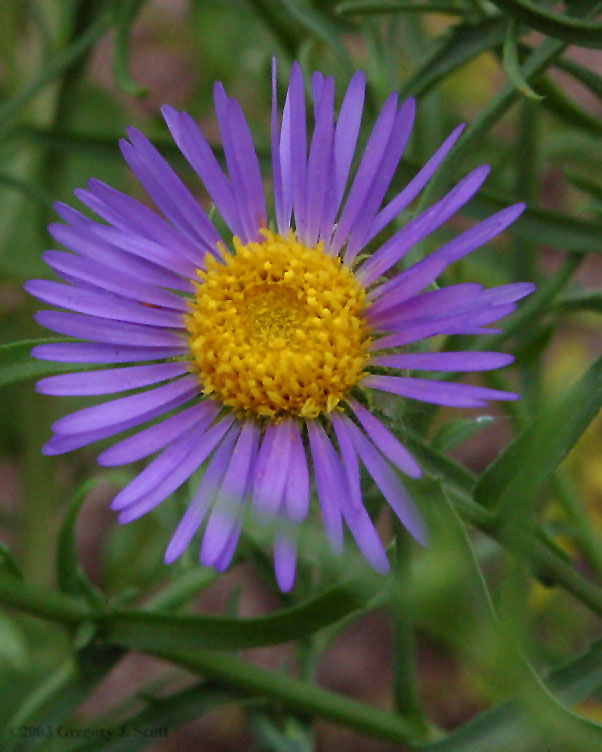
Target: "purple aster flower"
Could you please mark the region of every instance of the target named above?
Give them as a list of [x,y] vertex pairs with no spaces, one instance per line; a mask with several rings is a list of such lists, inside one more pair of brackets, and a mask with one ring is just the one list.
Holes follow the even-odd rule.
[[204,523],[199,559],[223,572],[232,559],[249,504],[259,518],[273,520],[276,581],[285,592],[293,586],[296,560],[295,527],[309,512],[312,474],[326,531],[333,550],[342,549],[345,522],[364,555],[378,572],[388,571],[386,551],[362,502],[359,465],[363,464],[402,523],[419,542],[426,541],[425,525],[397,475],[420,476],[420,467],[394,435],[362,403],[369,388],[439,405],[479,408],[491,399],[514,400],[517,394],[481,387],[395,374],[397,370],[476,371],[504,367],[514,359],[509,354],[490,352],[412,352],[403,347],[436,335],[491,333],[487,325],[509,314],[534,286],[524,282],[485,290],[475,283],[424,291],[447,266],[496,237],[523,212],[523,204],[512,205],[472,227],[403,272],[391,272],[414,245],[431,234],[472,198],[489,174],[487,165],[473,170],[437,203],[408,221],[367,258],[358,254],[418,196],[461,134],[458,126],[404,189],[383,207],[384,198],[411,133],[416,102],[390,94],[378,116],[354,177],[349,178],[364,107],[365,77],[361,71],[352,78],[335,121],[333,79],[316,72],[312,78],[314,129],[308,141],[304,80],[298,63],[293,65],[280,126],[273,64],[271,129],[275,224],[269,225],[262,179],[252,137],[239,104],[216,83],[215,105],[228,171],[223,171],[196,122],[187,114],[165,105],[162,112],[173,138],[201,180],[233,236],[224,239],[186,187],[143,134],[131,127],[120,145],[124,158],[161,213],[94,179],[74,194],[104,222],[96,222],[62,203],[55,207],[64,223],[50,225],[50,234],[72,252],[46,251],[44,259],[64,281],[31,280],[24,288],[39,299],[68,311],[40,311],[35,318],[44,327],[79,340],[35,347],[36,358],[75,363],[118,365],[107,369],[47,377],[38,382],[38,391],[55,395],[98,395],[137,391],[58,419],[44,453],[61,454],[162,418],[104,450],[97,461],[109,467],[155,456],[111,503],[124,524],[150,512],[204,465],[203,477],[165,552],[167,564],[179,558]]

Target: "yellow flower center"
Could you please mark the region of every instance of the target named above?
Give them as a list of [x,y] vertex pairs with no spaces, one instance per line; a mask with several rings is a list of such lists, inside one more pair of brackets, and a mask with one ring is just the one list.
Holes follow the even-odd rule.
[[191,335],[190,346],[199,372],[204,394],[214,394],[225,406],[260,416],[281,417],[288,414],[309,419],[333,410],[355,384],[365,375],[364,368],[367,362],[368,328],[362,314],[365,304],[365,291],[340,259],[326,254],[321,243],[311,249],[299,243],[292,231],[286,239],[268,230],[262,230],[265,240],[244,245],[234,237],[235,255],[224,250],[224,264],[207,257],[207,271],[199,270],[200,279],[191,313],[186,316],[186,326]]

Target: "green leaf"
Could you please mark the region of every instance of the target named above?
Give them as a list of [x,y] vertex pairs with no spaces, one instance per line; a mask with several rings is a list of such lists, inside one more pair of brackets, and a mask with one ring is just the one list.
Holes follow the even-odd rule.
[[92,370],[96,367],[85,364],[62,363],[38,360],[31,357],[31,351],[34,346],[42,344],[71,341],[70,338],[48,338],[25,340],[4,345],[0,345],[0,387],[10,384],[32,379],[37,379],[48,375],[78,371]]
[[334,13],[344,16],[396,13],[429,13],[459,15],[463,15],[466,9],[460,5],[452,2],[439,2],[435,0],[431,2],[409,2],[401,0],[358,0],[354,2],[344,2],[334,7]]
[[113,0],[114,23],[116,28],[114,53],[113,54],[113,70],[116,83],[123,91],[131,96],[138,97],[144,96],[148,91],[147,87],[137,84],[131,77],[129,69],[130,57],[130,37],[133,23],[147,0]]
[[0,562],[10,574],[22,580],[23,579],[23,575],[22,571],[9,548],[4,543],[0,542]]
[[301,0],[282,0],[282,5],[288,12],[296,22],[318,38],[322,40],[329,49],[336,53],[338,57],[350,67],[349,56],[341,40],[339,27],[330,19],[324,14],[308,3]]
[[405,95],[422,96],[442,79],[463,65],[468,63],[481,53],[501,45],[504,41],[506,30],[506,20],[497,18],[485,21],[477,25],[465,23],[458,24],[444,37],[440,44],[426,59],[419,69],[402,88]]
[[594,23],[571,17],[557,14],[547,10],[526,0],[491,0],[497,7],[504,12],[531,27],[547,35],[570,43],[593,48],[602,48],[602,24]]
[[579,190],[589,195],[597,201],[602,201],[602,184],[587,177],[579,174],[571,170],[566,170],[565,173],[567,180]]
[[321,595],[307,602],[265,617],[238,619],[216,616],[176,615],[145,611],[116,610],[101,617],[102,635],[104,640],[136,649],[149,651],[162,650],[176,644],[184,651],[205,648],[230,650],[279,644],[307,636],[365,606],[372,594],[361,597],[350,582],[330,589]]
[[561,88],[554,83],[545,75],[539,81],[539,87],[544,95],[544,105],[547,110],[569,124],[581,128],[598,136],[602,133],[602,123],[599,118],[593,115],[581,107],[569,97],[564,92]]
[[556,308],[568,311],[592,311],[602,313],[602,291],[598,290],[593,292],[585,292],[569,294],[558,299],[556,303]]
[[542,96],[536,93],[530,86],[524,77],[521,70],[519,55],[519,32],[520,26],[519,22],[514,19],[509,22],[507,34],[503,47],[503,64],[510,81],[520,94],[530,99],[538,101],[542,99]]
[[432,447],[440,451],[446,451],[459,445],[466,441],[485,427],[489,425],[496,419],[491,416],[484,415],[469,419],[460,419],[449,421],[442,425],[432,440]]
[[602,357],[599,357],[560,401],[550,406],[498,456],[482,475],[475,490],[475,499],[487,507],[496,507],[499,513],[510,518],[530,504],[537,489],[565,457],[602,406]]

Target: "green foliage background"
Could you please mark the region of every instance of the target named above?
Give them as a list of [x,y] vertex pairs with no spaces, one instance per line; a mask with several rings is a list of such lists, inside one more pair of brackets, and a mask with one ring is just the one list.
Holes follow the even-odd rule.
[[[299,752],[321,749],[420,749],[434,752],[602,751],[602,643],[598,642],[602,612],[602,424],[597,416],[602,400],[601,336],[602,168],[602,2],[567,0],[563,10],[548,0],[348,0],[194,0],[177,2],[134,0],[1,0],[0,5],[0,387],[0,531],[0,708],[0,748],[5,752],[99,750],[183,749],[185,737],[199,749],[253,749]],[[186,488],[147,518],[126,527],[106,524],[97,541],[94,518],[85,512],[100,491],[104,503],[134,472],[100,472],[91,449],[54,459],[39,454],[54,418],[80,402],[35,395],[32,379],[66,367],[30,360],[29,350],[44,335],[31,321],[35,305],[20,289],[24,279],[49,273],[41,260],[54,200],[72,201],[72,190],[94,176],[141,197],[116,148],[126,124],[141,127],[205,201],[157,113],[164,101],[189,110],[213,136],[212,85],[217,78],[242,102],[256,140],[262,164],[269,175],[269,67],[272,54],[279,56],[282,95],[291,61],[336,75],[339,97],[356,67],[366,69],[369,83],[364,139],[384,97],[393,89],[419,98],[417,125],[393,189],[408,179],[461,120],[469,122],[462,139],[401,224],[484,160],[494,166],[486,187],[467,207],[461,220],[413,250],[413,261],[431,251],[457,228],[519,199],[529,208],[501,239],[456,265],[440,283],[537,281],[538,289],[505,324],[505,333],[466,341],[465,347],[509,350],[518,356],[514,367],[484,377],[491,386],[520,388],[522,402],[502,404],[487,416],[383,402],[394,429],[425,469],[425,479],[407,485],[428,518],[433,545],[422,551],[396,528],[389,547],[396,566],[388,579],[373,574],[350,545],[341,561],[330,557],[316,519],[303,526],[298,584],[288,597],[275,592],[266,530],[246,528],[233,569],[224,579],[198,566],[194,549],[169,569],[161,562],[166,541],[189,496]],[[351,629],[357,649],[369,634],[353,626],[376,609],[387,624],[386,673],[373,676],[368,666],[360,683],[379,685],[376,699],[355,686],[356,699],[323,686],[325,656]],[[114,691],[130,650],[159,658],[152,680],[128,681],[126,698]],[[224,738],[212,745],[192,722],[222,706]],[[246,649],[290,643],[278,668],[267,669]],[[353,731],[336,743],[315,718]],[[369,510],[377,515],[384,501],[366,478]],[[225,609],[209,614],[210,593],[222,593]],[[152,738],[152,730],[166,728],[167,739]],[[236,721],[241,737],[224,730]],[[107,685],[115,701],[100,700]],[[454,719],[440,708],[454,704]]]

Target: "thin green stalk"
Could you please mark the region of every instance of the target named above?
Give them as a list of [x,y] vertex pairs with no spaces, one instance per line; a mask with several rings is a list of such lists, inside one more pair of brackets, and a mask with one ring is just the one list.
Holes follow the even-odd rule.
[[152,655],[164,659],[243,692],[273,699],[295,712],[316,715],[332,722],[339,723],[363,733],[402,744],[411,744],[421,737],[421,730],[412,723],[398,716],[364,704],[280,673],[267,671],[230,655],[203,651],[188,653],[172,650],[152,651]]

